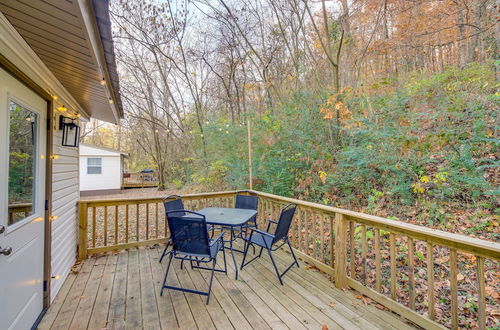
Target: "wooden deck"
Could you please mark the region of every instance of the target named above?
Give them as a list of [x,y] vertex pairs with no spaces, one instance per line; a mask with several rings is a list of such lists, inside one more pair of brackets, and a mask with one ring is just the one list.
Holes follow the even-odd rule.
[[[188,329],[234,329],[287,329],[321,329],[325,325],[330,329],[408,329],[413,328],[396,315],[365,304],[355,297],[354,291],[344,291],[336,289],[331,281],[317,271],[301,263],[301,268],[294,268],[284,276],[285,286],[280,286],[267,255],[241,270],[239,280],[235,280],[232,259],[228,258],[229,275],[215,274],[210,305],[205,305],[205,297],[166,289],[163,296],[158,295],[164,274],[166,259],[160,265],[158,261],[162,247],[147,247],[91,258],[82,264],[78,273],[70,275],[39,325],[39,329],[123,329],[173,329],[177,328]],[[205,290],[209,271],[191,270],[188,266],[181,270],[179,261],[173,261],[175,271],[169,274],[170,284]],[[289,262],[291,257],[286,252],[278,251],[276,255],[279,266],[284,267],[284,262]],[[241,255],[236,255],[241,263]]]

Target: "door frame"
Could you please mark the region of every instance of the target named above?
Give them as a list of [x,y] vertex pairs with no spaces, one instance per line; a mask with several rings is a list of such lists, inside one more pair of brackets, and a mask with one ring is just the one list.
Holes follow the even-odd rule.
[[[2,54],[0,52],[0,67],[22,83],[46,101],[47,105],[46,114],[47,121],[46,126],[46,145],[45,160],[46,164],[45,175],[45,194],[44,228],[44,239],[43,282],[43,309],[35,324],[39,322],[50,304],[51,270],[51,231],[52,227],[50,218],[52,213],[52,160],[53,136],[54,123],[53,122],[53,97]],[[41,123],[42,127],[45,123]]]

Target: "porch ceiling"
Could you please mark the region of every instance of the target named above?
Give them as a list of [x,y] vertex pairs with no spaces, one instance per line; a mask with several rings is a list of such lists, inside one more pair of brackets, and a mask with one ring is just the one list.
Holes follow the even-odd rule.
[[[89,29],[88,24],[84,19],[81,4],[76,0],[0,0],[0,10],[24,39],[86,112],[92,117],[109,122],[116,123],[123,116],[111,36],[108,8],[108,1],[96,1],[84,0],[80,2],[92,12],[94,26]],[[92,40],[88,31],[97,31],[99,44],[97,48],[102,50],[101,55],[95,51],[97,45],[92,45]],[[101,82],[104,77],[108,83],[102,87]],[[110,97],[114,104],[109,104]]]

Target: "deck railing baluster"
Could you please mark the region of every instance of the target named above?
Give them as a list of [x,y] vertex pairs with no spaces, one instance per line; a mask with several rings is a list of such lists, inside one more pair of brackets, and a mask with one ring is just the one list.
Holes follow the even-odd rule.
[[433,243],[427,243],[427,269],[428,291],[428,314],[430,319],[433,320],[435,319],[435,303],[434,280],[434,262]]
[[376,291],[380,293],[381,291],[381,261],[380,240],[380,231],[377,227],[374,230],[374,237],[375,243],[374,241],[375,257],[375,287]]
[[390,233],[390,277],[391,293],[391,297],[393,300],[397,300],[397,292],[396,273],[397,270],[396,265],[396,243],[395,238],[396,238],[394,233]]
[[107,246],[108,230],[108,206],[105,206],[104,209],[104,227],[103,231],[104,237],[104,246]]
[[367,283],[367,240],[366,229],[366,225],[362,225],[361,228],[361,235],[362,255],[362,281],[365,286]]
[[450,278],[451,300],[451,317],[452,329],[458,329],[458,287],[457,278],[458,274],[457,259],[457,251],[454,249],[450,249],[450,258],[449,262],[450,266]]
[[95,247],[96,245],[96,207],[92,207],[92,247]]
[[486,307],[485,300],[485,289],[484,258],[478,255],[476,258],[477,266],[476,264],[477,270],[478,292],[478,324],[480,330],[486,329],[486,315],[485,311]]
[[408,238],[408,255],[409,275],[408,273],[409,281],[409,305],[410,309],[415,310],[415,284],[414,263],[414,247],[413,238],[409,237]]
[[128,243],[129,241],[129,204],[126,205],[125,216],[125,242]]
[[352,221],[349,221],[349,240],[350,256],[349,254],[350,262],[350,275],[352,279],[356,279],[356,268],[355,241],[355,234],[354,236],[355,228],[354,221],[350,220]]
[[115,245],[119,244],[118,243],[118,231],[119,223],[118,225],[119,218],[118,209],[118,205],[115,205],[115,228],[114,226],[115,232]]

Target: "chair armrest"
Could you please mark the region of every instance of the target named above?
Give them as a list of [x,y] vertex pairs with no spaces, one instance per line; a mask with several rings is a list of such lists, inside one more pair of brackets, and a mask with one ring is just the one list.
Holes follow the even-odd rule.
[[252,235],[254,231],[255,232],[257,232],[259,234],[271,237],[275,238],[274,237],[274,235],[265,231],[260,230],[255,228],[251,228],[249,229],[253,232],[251,233]]
[[269,231],[270,230],[271,224],[278,224],[278,221],[270,219],[266,220],[268,221],[268,225],[267,226],[266,231]]
[[224,231],[222,231],[217,237],[211,240],[211,242],[210,246],[211,246],[217,242],[221,240],[222,240],[224,233]]

